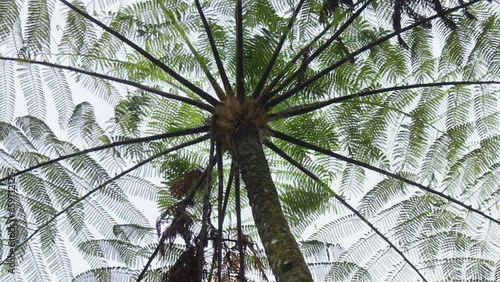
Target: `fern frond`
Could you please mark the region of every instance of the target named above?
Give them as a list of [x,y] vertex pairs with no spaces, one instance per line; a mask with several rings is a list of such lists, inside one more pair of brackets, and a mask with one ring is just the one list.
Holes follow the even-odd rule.
[[14,73],[13,62],[4,61],[0,61],[0,89],[4,89],[2,97],[0,100],[0,107],[2,110],[0,116],[0,121],[9,122],[13,120],[16,98],[15,92]]
[[34,65],[23,65],[18,71],[20,72],[19,77],[25,98],[27,103],[28,113],[43,120],[46,115],[46,111],[45,96],[42,87],[42,82],[39,68]]
[[159,67],[182,84],[187,87],[195,93],[211,104],[215,106],[218,101],[210,95],[201,89],[190,82],[157,59],[148,53],[143,49],[119,33],[113,30],[84,11],[73,5],[65,0],[58,0],[80,15],[91,21],[103,29],[119,39],[138,52],[153,63]]

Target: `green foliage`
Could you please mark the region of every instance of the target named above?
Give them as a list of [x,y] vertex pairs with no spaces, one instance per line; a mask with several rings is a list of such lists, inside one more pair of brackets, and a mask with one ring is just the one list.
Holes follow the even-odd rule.
[[[262,142],[267,139],[300,164],[296,166],[266,148],[265,152],[286,218],[317,281],[416,281],[423,276],[429,281],[471,280],[500,281],[500,226],[477,212],[500,219],[500,107],[498,82],[500,77],[500,5],[481,1],[446,16],[441,11],[461,5],[463,1],[374,1],[340,34],[341,40],[328,41],[365,2],[306,0],[288,32],[286,26],[298,1],[243,1],[243,48],[245,91],[252,94],[269,62],[282,34],[288,33],[264,87],[276,81],[277,97],[292,92],[292,96],[268,109],[276,117],[267,124],[272,129],[434,189],[439,193],[427,193],[397,179],[379,175],[354,163],[347,163],[263,133]],[[113,178],[128,168],[170,148],[184,144],[200,133],[136,142],[136,138],[210,125],[211,114],[205,109],[103,79],[100,73],[203,103],[201,91],[217,98],[217,86],[229,97],[223,81],[224,73],[234,89],[236,78],[234,1],[201,1],[211,34],[207,33],[194,1],[147,0],[117,5],[112,1],[89,2],[76,0],[70,3],[118,32],[198,87],[197,91],[164,72],[158,62],[149,61],[127,43],[56,1],[33,0],[0,2],[0,177],[6,180],[9,175],[30,168],[16,176],[16,190],[11,193],[3,182],[0,191],[1,214],[7,214],[7,202],[12,200],[16,209],[17,244],[16,251],[17,272],[26,281],[128,281],[137,279],[158,244],[158,238],[173,221],[180,201],[172,194],[172,185],[193,169],[205,169],[210,160],[208,141],[155,158],[124,177]],[[258,280],[269,273],[246,193],[241,193],[243,232],[247,237],[246,266],[248,277]],[[161,280],[186,247],[177,241],[163,246],[145,277],[152,281]],[[203,226],[202,193],[195,193],[184,213],[193,221],[192,230],[196,235]],[[233,181],[225,214],[224,237],[235,238],[237,224]],[[217,172],[212,172],[210,232],[216,233],[218,213]],[[97,118],[100,108],[84,99],[91,93],[115,109],[113,118],[104,124]],[[0,229],[2,262],[8,255],[9,232],[5,215]],[[310,112],[279,118],[290,109],[300,110],[330,100],[334,102]],[[229,180],[233,152],[222,155],[225,185]],[[92,269],[75,274],[72,260],[85,259]],[[156,229],[152,219],[143,214],[151,205],[161,209]],[[437,12],[441,14],[434,21],[400,32],[404,28]],[[416,87],[363,95],[370,91],[407,85]],[[225,69],[218,68],[211,45],[212,38]],[[216,269],[210,267],[213,253],[206,253],[206,270],[215,276]],[[471,207],[465,208],[445,200],[439,192]],[[15,279],[2,267],[0,281]],[[70,154],[77,155],[42,166],[37,165]],[[134,205],[137,197],[149,201],[147,207]],[[67,245],[77,249],[82,257],[73,258]],[[110,146],[84,155],[83,150],[106,145]],[[306,170],[320,178],[320,183],[303,174]],[[430,88],[421,84],[456,82]],[[353,213],[338,197],[353,206],[359,214]],[[226,241],[225,252],[237,254]],[[62,70],[61,66],[70,66],[81,71]],[[234,273],[234,266],[226,264],[228,273]],[[376,44],[372,43],[387,35],[391,37]],[[57,126],[49,120],[57,113]]]

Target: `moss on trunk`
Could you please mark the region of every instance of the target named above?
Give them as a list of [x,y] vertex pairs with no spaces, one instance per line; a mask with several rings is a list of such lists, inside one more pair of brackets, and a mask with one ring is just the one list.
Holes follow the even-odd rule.
[[272,180],[267,161],[264,154],[256,126],[249,123],[244,123],[237,126],[234,132],[233,138],[234,149],[238,159],[243,180],[245,182],[249,200],[256,226],[270,264],[272,270],[278,282],[299,282],[312,281],[312,277],[298,246],[297,242],[292,234],[282,211],[276,188]]

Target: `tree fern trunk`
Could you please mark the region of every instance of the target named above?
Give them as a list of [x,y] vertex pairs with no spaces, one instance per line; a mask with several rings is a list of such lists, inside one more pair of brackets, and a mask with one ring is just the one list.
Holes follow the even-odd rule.
[[240,167],[243,180],[245,182],[249,200],[255,222],[257,228],[272,270],[278,282],[312,281],[312,276],[299,249],[298,245],[290,230],[281,208],[276,188],[272,180],[267,161],[265,157],[257,130],[253,124],[241,124],[235,131],[233,138],[234,146]]

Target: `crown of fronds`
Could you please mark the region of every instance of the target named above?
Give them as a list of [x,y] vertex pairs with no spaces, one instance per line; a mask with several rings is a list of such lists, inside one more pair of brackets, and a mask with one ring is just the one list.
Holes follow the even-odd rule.
[[[212,240],[205,257],[208,280],[236,281],[245,269],[247,279],[260,281],[272,276],[251,215],[246,194],[239,194],[237,171],[230,152],[214,151],[213,115],[219,102],[243,94],[266,109],[269,121],[263,144],[284,212],[316,281],[455,281],[500,281],[500,127],[499,79],[500,73],[500,8],[499,3],[426,0],[359,1],[331,0],[283,1],[243,1],[240,20],[234,18],[240,1],[139,1],[116,8],[115,1],[37,0],[24,2],[9,0],[0,2],[0,175],[3,185],[0,190],[2,281],[14,280],[15,274],[29,281],[126,281],[145,278],[150,280],[201,279],[188,269],[198,265],[200,240]],[[96,119],[96,109],[90,102],[75,102],[92,93],[114,108],[114,117],[104,125]],[[161,211],[155,226],[132,201],[137,197],[156,202]],[[71,253],[75,247],[91,269],[74,274]],[[199,186],[214,186],[205,203]],[[49,123],[56,108],[58,126]],[[27,114],[17,114],[22,103]],[[217,252],[225,254],[217,263]],[[214,226],[225,215],[226,221]]]

